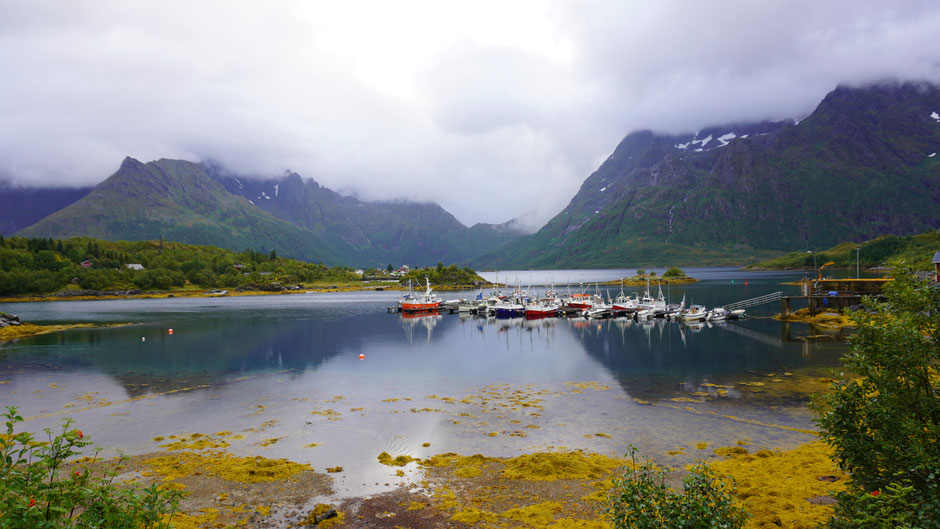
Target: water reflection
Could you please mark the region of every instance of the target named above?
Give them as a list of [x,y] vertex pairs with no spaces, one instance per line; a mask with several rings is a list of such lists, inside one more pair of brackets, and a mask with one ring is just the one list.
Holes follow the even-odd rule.
[[[22,305],[13,309],[28,321],[132,321],[136,324],[118,328],[82,329],[0,345],[0,402],[19,406],[32,431],[56,425],[62,417],[73,417],[102,434],[96,442],[137,453],[155,449],[151,438],[179,432],[241,430],[247,437],[237,450],[310,462],[316,467],[342,465],[355,484],[389,481],[374,458],[381,450],[423,457],[445,451],[507,455],[562,446],[622,455],[628,442],[662,454],[680,442],[703,441],[727,444],[744,437],[770,449],[805,440],[803,435],[767,424],[812,428],[812,422],[800,400],[729,388],[724,396],[699,403],[672,403],[674,398],[702,391],[702,383],[723,384],[754,376],[835,366],[844,343],[804,341],[805,327],[761,319],[689,326],[657,319],[638,323],[626,318],[591,320],[583,318],[501,319],[442,313],[407,315],[386,313],[396,296],[369,294],[326,296],[271,296],[261,299],[142,301]],[[541,402],[538,409],[503,407],[516,394]],[[273,436],[284,439],[261,453],[254,443]],[[313,414],[334,410],[337,418]],[[315,451],[304,447],[313,442],[322,443]]]

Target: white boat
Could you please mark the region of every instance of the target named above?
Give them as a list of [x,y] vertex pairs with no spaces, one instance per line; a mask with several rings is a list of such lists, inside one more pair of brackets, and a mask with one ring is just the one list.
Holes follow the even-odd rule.
[[728,315],[728,311],[723,307],[717,307],[708,312],[706,319],[710,321],[718,321],[726,319]]
[[652,309],[655,316],[660,316],[666,313],[667,309],[667,303],[664,297],[660,284],[658,288],[658,295],[656,299],[652,303]]
[[692,304],[687,311],[679,314],[679,317],[682,321],[687,322],[703,321],[706,317],[708,313],[703,305]]
[[638,301],[639,301],[635,293],[633,297],[626,296],[623,290],[623,280],[621,280],[621,290],[618,295],[611,304],[612,310],[619,312],[624,312],[631,314],[639,310]]

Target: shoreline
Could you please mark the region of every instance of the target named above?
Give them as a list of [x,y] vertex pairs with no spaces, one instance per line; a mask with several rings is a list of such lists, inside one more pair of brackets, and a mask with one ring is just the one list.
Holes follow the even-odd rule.
[[109,328],[126,326],[132,324],[126,323],[96,324],[89,323],[46,325],[39,325],[27,323],[23,323],[19,325],[12,325],[0,328],[0,343],[4,343],[28,337],[54,333],[80,328]]
[[[130,482],[144,485],[159,483],[188,493],[171,519],[179,527],[212,527],[227,524],[260,528],[317,526],[342,528],[359,526],[364,519],[374,528],[412,527],[416,529],[483,524],[505,527],[580,527],[598,529],[610,527],[602,511],[616,479],[632,467],[628,459],[579,450],[535,451],[509,457],[444,453],[422,459],[382,453],[376,458],[395,472],[394,488],[378,494],[346,497],[336,490],[332,474],[344,472],[342,466],[319,469],[286,459],[238,456],[226,450],[231,432],[168,437],[164,449],[119,460],[91,461],[80,459],[69,464],[68,468],[119,469],[125,475],[136,475]],[[715,473],[734,479],[737,489],[734,502],[751,513],[746,528],[762,527],[766,522],[786,527],[824,522],[833,513],[834,493],[844,489],[849,477],[837,468],[830,448],[817,439],[788,450],[748,450],[743,442],[727,447],[696,446]],[[675,486],[685,471],[673,468],[667,479]]]
[[[39,302],[139,299],[192,298],[220,298],[246,296],[303,294],[316,293],[367,291],[402,291],[408,288],[397,284],[381,285],[368,284],[364,285],[344,285],[316,286],[294,290],[269,291],[263,290],[228,291],[225,295],[211,294],[216,289],[142,292],[134,294],[69,295],[65,296],[52,294],[38,295],[28,295],[0,298],[0,303]],[[435,285],[434,291],[457,291],[478,289],[480,285]],[[495,286],[487,283],[481,286],[485,288]]]

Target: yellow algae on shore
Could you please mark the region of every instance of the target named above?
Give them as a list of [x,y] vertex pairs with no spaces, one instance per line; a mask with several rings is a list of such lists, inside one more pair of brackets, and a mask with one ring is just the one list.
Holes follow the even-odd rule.
[[88,323],[80,324],[42,325],[24,323],[20,325],[11,325],[6,327],[0,328],[0,342],[8,341],[33,336],[58,332],[72,329],[83,328],[107,328],[124,326],[129,324],[120,323],[116,324],[92,324]]
[[267,459],[259,456],[249,457],[240,457],[221,452],[206,454],[190,452],[179,452],[168,455],[148,458],[141,462],[146,468],[143,475],[157,475],[162,476],[163,481],[174,481],[198,473],[206,473],[230,481],[242,483],[254,483],[283,480],[294,476],[306,470],[314,470],[307,464],[296,463],[285,459]]
[[623,465],[623,461],[602,455],[588,453],[581,451],[569,452],[547,452],[531,454],[526,454],[504,460],[503,476],[514,479],[537,480],[580,479],[595,479]]
[[400,455],[394,458],[386,452],[382,452],[377,458],[379,462],[385,465],[392,466],[404,466],[416,460],[416,459],[410,456],[404,455]]
[[839,329],[845,327],[855,327],[855,321],[846,315],[838,312],[826,311],[817,312],[815,316],[811,315],[808,308],[802,308],[795,311],[790,312],[788,317],[784,318],[779,314],[774,315],[772,318],[779,321],[808,323],[814,326],[830,329]]
[[757,529],[768,523],[788,528],[807,529],[817,526],[832,515],[833,494],[844,489],[848,476],[840,470],[832,459],[832,450],[822,442],[813,442],[785,452],[772,452],[764,449],[752,455],[744,454],[731,454],[728,460],[711,463],[711,468],[720,474],[734,477],[737,488],[737,499],[751,515],[745,527],[749,529]]

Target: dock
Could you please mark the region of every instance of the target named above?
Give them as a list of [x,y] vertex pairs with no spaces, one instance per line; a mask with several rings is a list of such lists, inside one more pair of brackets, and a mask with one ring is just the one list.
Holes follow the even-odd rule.
[[880,296],[884,284],[893,279],[877,278],[870,279],[820,279],[816,280],[804,279],[801,283],[801,295],[793,296],[780,296],[781,308],[780,317],[787,318],[790,314],[792,301],[806,301],[812,317],[822,310],[836,310],[841,312],[845,308],[860,304],[863,297],[868,296],[876,297]]

